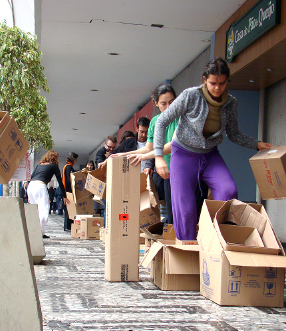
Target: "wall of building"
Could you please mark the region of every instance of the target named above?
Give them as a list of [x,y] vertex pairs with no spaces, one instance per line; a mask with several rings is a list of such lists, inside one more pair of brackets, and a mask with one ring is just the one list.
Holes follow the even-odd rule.
[[[275,145],[286,145],[286,96],[285,92],[286,86],[286,79],[284,79],[265,89],[264,122],[265,123],[264,134],[265,140]],[[282,242],[286,242],[286,229],[285,225],[286,205],[286,200],[269,200],[265,201],[265,203],[268,215],[277,234]]]

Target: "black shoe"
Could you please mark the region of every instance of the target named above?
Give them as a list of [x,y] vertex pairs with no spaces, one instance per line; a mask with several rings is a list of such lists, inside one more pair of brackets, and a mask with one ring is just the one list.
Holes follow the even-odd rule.
[[44,234],[43,237],[44,238],[49,238],[51,237]]

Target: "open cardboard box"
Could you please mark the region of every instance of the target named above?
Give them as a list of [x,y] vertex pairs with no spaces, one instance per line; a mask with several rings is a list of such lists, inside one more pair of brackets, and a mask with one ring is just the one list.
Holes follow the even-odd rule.
[[87,174],[87,176],[85,184],[85,189],[87,190],[96,196],[98,200],[106,199],[106,170],[104,169],[99,169],[101,168],[94,170]]
[[140,175],[140,228],[148,227],[153,224],[160,222],[160,218],[159,199],[158,194],[156,190],[155,184],[152,177],[145,175],[143,171]]
[[251,205],[234,199],[224,203],[223,205],[216,213],[214,221],[214,226],[221,244],[224,250],[238,251],[243,252],[250,252],[264,254],[277,254],[280,252],[280,248],[268,217],[263,207],[260,212],[256,209],[259,205]]
[[[199,222],[198,242],[200,247],[200,290],[201,294],[213,301],[221,305],[238,306],[254,306],[277,307],[283,307],[284,303],[284,279],[285,275],[286,259],[283,248],[279,240],[276,236],[266,212],[263,206],[259,204],[248,204],[266,218],[266,222],[264,228],[264,232],[270,228],[274,235],[270,239],[274,239],[280,249],[278,255],[263,254],[259,253],[233,251],[224,249],[219,233],[215,227],[214,220],[217,212],[225,205],[226,201],[221,201],[205,200],[202,209]],[[265,239],[266,235],[263,233],[261,236],[265,246],[267,246]],[[249,221],[256,225],[256,221],[250,218]],[[258,233],[263,228],[258,227]]]
[[74,219],[78,215],[93,215],[94,213],[94,201],[92,197],[90,195],[78,200],[76,204],[73,199],[73,194],[69,192],[66,192],[67,197],[70,202],[69,204],[66,204],[67,209],[69,216],[70,219]]
[[163,290],[185,291],[194,290],[199,290],[199,246],[197,245],[176,245],[174,240],[156,240],[145,255],[141,263],[143,267],[147,268],[154,259],[153,270],[154,284]]
[[25,156],[29,148],[29,144],[18,127],[14,119],[10,116],[8,112],[0,111],[0,184],[7,184],[14,174],[16,170]]
[[85,189],[85,185],[87,176],[87,173],[86,172],[78,171],[79,172],[74,172],[70,174],[71,180],[71,186],[73,195],[73,199],[76,204],[81,200],[91,196],[92,198],[93,196],[93,194],[89,191]]
[[286,146],[274,146],[269,150],[260,150],[257,154],[250,158],[250,164],[256,181],[262,198],[266,200],[269,199],[277,199],[286,198]]

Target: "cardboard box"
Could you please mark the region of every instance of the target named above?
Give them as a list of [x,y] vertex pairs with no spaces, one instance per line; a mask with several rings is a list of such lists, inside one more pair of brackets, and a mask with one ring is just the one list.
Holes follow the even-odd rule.
[[160,218],[159,199],[153,179],[149,176],[146,176],[143,172],[140,175],[140,194],[141,192],[140,199],[140,227],[147,227],[153,224],[160,222]]
[[100,228],[102,227],[103,223],[103,218],[99,217],[83,217],[85,216],[81,217],[80,232],[80,238],[82,239],[86,239],[99,240],[100,238]]
[[70,219],[74,219],[78,215],[93,215],[94,213],[94,201],[91,195],[81,199],[77,199],[77,203],[75,203],[73,199],[73,194],[69,192],[66,193],[68,199],[70,202],[70,204],[66,204],[69,216]]
[[89,191],[85,189],[87,174],[86,172],[78,171],[79,172],[74,172],[70,174],[71,180],[71,185],[72,189],[73,197],[74,202],[77,204],[82,200],[87,198],[88,197],[93,197],[93,194]]
[[114,158],[108,158],[107,165],[106,209],[105,257],[105,279],[109,281],[139,281],[139,234],[139,218],[140,196],[140,167],[130,166],[130,161],[125,157],[118,157]]
[[7,184],[12,177],[21,162],[25,156],[26,153],[29,148],[29,145],[27,141],[24,137],[21,131],[19,130],[15,121],[7,112],[0,111],[0,184]]
[[106,171],[102,169],[97,169],[87,174],[86,182],[85,183],[85,189],[87,190],[96,196],[98,200],[106,199]]
[[200,287],[199,254],[199,245],[175,245],[175,241],[159,240],[154,243],[145,255],[141,263],[143,267],[147,268],[151,261],[154,260],[154,284],[163,290],[186,291],[198,291]]
[[106,228],[102,227],[100,229],[100,239],[104,244],[105,242],[105,229]]
[[214,221],[214,226],[221,244],[224,250],[228,250],[244,252],[250,252],[264,254],[278,254],[280,251],[280,247],[278,243],[268,216],[263,208],[259,211],[255,209],[258,205],[250,205],[235,199],[223,203],[223,205],[216,213]]
[[[222,201],[205,200],[202,209],[199,224],[198,242],[200,247],[200,290],[201,294],[220,305],[239,306],[252,306],[283,307],[284,303],[284,269],[286,266],[286,257],[282,246],[273,229],[263,206],[258,204],[248,204],[261,214],[266,220],[264,231],[270,228],[280,249],[279,255],[273,255],[247,252],[247,246],[244,252],[224,249],[224,244],[214,223],[217,212],[224,206],[226,206],[226,202]],[[268,241],[263,239],[268,236],[261,234],[264,246],[267,247]],[[258,232],[262,231],[261,224],[256,224],[257,229],[254,221],[254,225]],[[252,222],[251,214],[247,222]]]
[[164,224],[163,231],[163,239],[168,240],[175,240],[176,238],[176,236],[173,224]]
[[277,199],[286,198],[286,146],[278,146],[270,148],[272,150],[264,150],[260,151],[250,159],[250,164],[262,198],[266,200],[269,199]]
[[80,238],[81,234],[80,233],[81,225],[81,221],[77,219],[76,220],[75,218],[74,223],[71,224],[71,238]]

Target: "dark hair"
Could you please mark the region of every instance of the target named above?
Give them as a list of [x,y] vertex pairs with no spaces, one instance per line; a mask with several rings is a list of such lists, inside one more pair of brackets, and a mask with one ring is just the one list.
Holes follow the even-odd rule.
[[121,144],[125,139],[135,137],[135,134],[131,131],[126,131],[122,134],[121,138],[120,143]]
[[113,141],[111,142],[116,144],[117,142],[117,138],[114,136],[111,135],[107,137],[105,141],[106,144],[108,140]]
[[137,128],[139,128],[139,126],[148,127],[149,127],[150,123],[150,120],[146,117],[142,117],[138,119],[137,122]]
[[93,160],[90,160],[86,163],[85,168],[86,168],[88,164],[92,164],[93,170],[95,170],[95,165]]
[[217,76],[222,75],[226,75],[227,79],[228,79],[230,75],[230,71],[228,66],[226,62],[221,58],[219,57],[217,57],[213,59],[205,66],[202,76],[203,77],[207,78],[206,79],[210,76],[208,75],[215,75]]
[[78,154],[74,152],[70,152],[67,157],[66,162],[70,162],[73,163],[75,159],[79,158],[78,157]]
[[169,84],[162,84],[157,87],[156,88],[152,93],[151,97],[153,102],[158,102],[159,100],[160,95],[168,93],[168,92],[173,94],[174,98],[176,98],[176,93],[172,86]]
[[41,158],[40,163],[56,163],[54,164],[59,165],[59,161],[58,160],[59,154],[52,150],[50,151],[49,151]]

